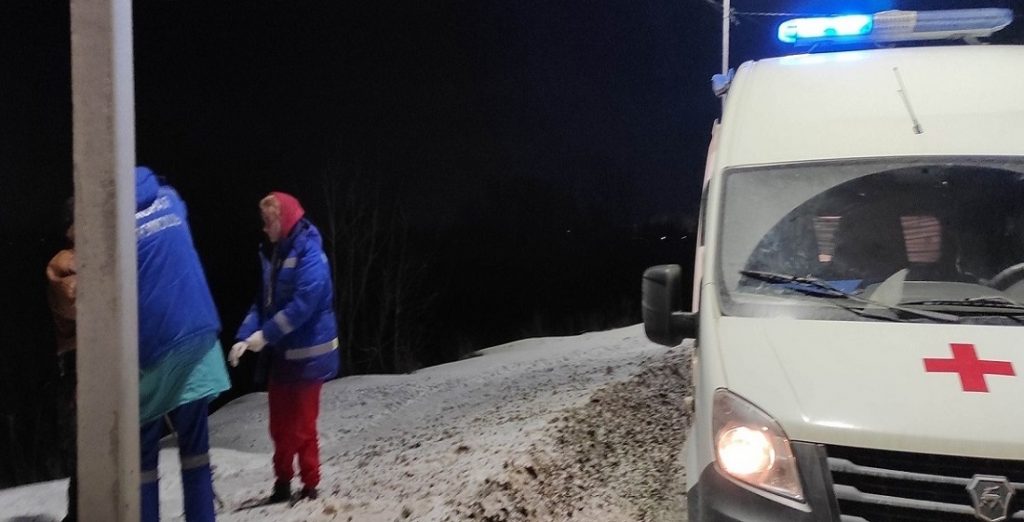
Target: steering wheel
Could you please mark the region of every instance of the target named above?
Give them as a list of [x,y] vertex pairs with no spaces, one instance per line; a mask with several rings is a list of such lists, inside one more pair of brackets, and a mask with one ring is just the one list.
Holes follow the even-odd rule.
[[1005,290],[1024,279],[1024,263],[1019,263],[1005,268],[988,281],[987,285],[998,290]]

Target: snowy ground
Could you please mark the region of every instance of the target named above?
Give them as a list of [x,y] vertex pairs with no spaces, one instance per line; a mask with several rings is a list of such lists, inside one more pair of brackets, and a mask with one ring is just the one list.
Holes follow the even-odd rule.
[[[684,473],[681,450],[688,421],[681,404],[690,393],[688,348],[662,348],[647,341],[639,325],[626,328],[571,337],[528,339],[480,351],[478,357],[426,369],[408,375],[358,376],[333,381],[324,386],[320,422],[322,468],[321,499],[291,506],[274,506],[234,512],[242,502],[266,495],[272,482],[265,394],[253,394],[234,401],[211,416],[211,444],[220,521],[453,521],[584,520],[597,522],[684,520]],[[63,514],[65,480],[0,491],[0,520],[52,522]],[[182,520],[176,450],[170,446],[161,452],[161,511],[167,520]]]

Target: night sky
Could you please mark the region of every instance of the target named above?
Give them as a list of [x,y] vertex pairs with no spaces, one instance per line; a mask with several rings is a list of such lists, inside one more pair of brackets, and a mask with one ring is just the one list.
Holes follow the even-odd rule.
[[[708,0],[597,0],[570,2],[508,0],[328,2],[150,0],[135,3],[137,159],[171,180],[189,205],[192,230],[221,313],[227,343],[255,290],[259,198],[271,189],[291,192],[302,200],[314,222],[324,225],[324,176],[362,187],[356,195],[367,207],[382,202],[402,210],[410,242],[431,256],[425,292],[431,293],[430,325],[451,335],[432,338],[413,366],[446,360],[470,350],[532,334],[568,334],[587,329],[571,315],[580,310],[611,319],[587,323],[609,325],[638,320],[639,274],[648,263],[690,263],[693,225],[710,128],[720,108],[708,81],[720,65],[720,11]],[[12,384],[13,374],[28,382],[46,382],[52,370],[52,335],[44,295],[46,261],[61,247],[60,206],[72,192],[69,3],[49,0],[18,0],[0,4],[0,233],[3,298],[1,330],[0,414],[16,415],[34,389]],[[1013,5],[1020,19],[1024,0],[958,1],[735,0],[738,12],[839,12]],[[773,39],[778,18],[740,14],[733,29],[733,62],[791,52]],[[1022,41],[1020,21],[1004,39]],[[458,340],[458,354],[443,349]]]
[[[554,183],[583,199],[592,195],[586,188],[602,178],[625,192],[621,219],[641,222],[654,215],[693,209],[694,174],[701,171],[710,125],[719,107],[707,84],[719,63],[719,14],[708,0],[622,1],[305,2],[300,10],[287,1],[201,2],[162,0],[135,5],[138,159],[172,178],[201,216],[217,207],[249,204],[267,189],[282,188],[313,199],[319,192],[309,183],[329,169],[367,172],[408,197],[407,205],[425,222],[447,225],[495,178],[531,177]],[[3,237],[32,231],[70,189],[70,111],[67,2],[3,2],[0,30],[3,83],[0,159],[3,191],[28,204],[2,209]],[[1006,5],[1014,1],[736,0],[736,11],[806,12]],[[734,31],[734,62],[788,52],[771,37],[779,18],[740,16]]]
[[[269,190],[291,191],[305,203],[313,220],[323,222],[323,176],[361,180],[397,206],[421,236],[497,220],[512,207],[531,216],[543,233],[570,230],[595,213],[608,224],[636,229],[652,222],[692,223],[710,128],[720,105],[709,89],[709,77],[720,68],[720,11],[708,0],[675,0],[558,2],[481,0],[454,2],[305,2],[301,9],[282,1],[212,2],[161,0],[135,4],[137,160],[169,178],[190,205],[194,235],[216,293],[232,296],[247,292],[250,281],[236,272],[255,269],[251,254],[260,238],[256,201]],[[8,202],[0,207],[0,239],[7,252],[2,271],[11,295],[36,292],[40,268],[59,245],[59,207],[71,191],[70,79],[68,3],[56,1],[21,1],[0,6],[0,66],[4,74],[0,99],[0,191]],[[838,12],[1019,4],[1023,1],[738,0],[732,4],[737,12]],[[777,17],[739,15],[733,31],[733,62],[791,52],[773,39]],[[554,207],[580,207],[583,213],[551,212]],[[7,309],[36,314],[13,301]],[[226,330],[238,321],[225,316]]]
[[[709,130],[718,106],[707,85],[719,62],[719,15],[709,0],[625,1],[306,2],[300,10],[287,2],[196,2],[165,0],[136,3],[135,10],[138,158],[177,183],[197,214],[249,204],[268,189],[284,188],[308,199],[319,195],[310,182],[329,170],[361,171],[387,182],[424,223],[450,225],[493,179],[528,177],[553,183],[582,199],[593,195],[587,188],[602,179],[624,192],[620,218],[639,223],[654,215],[691,210]],[[27,204],[3,208],[3,237],[32,231],[70,189],[70,111],[67,2],[4,2],[0,24],[4,75],[0,151],[4,192]],[[735,1],[736,11],[805,12],[1004,5],[1012,0],[899,2],[876,0]],[[788,52],[771,38],[777,18],[740,16],[734,31],[734,61]]]

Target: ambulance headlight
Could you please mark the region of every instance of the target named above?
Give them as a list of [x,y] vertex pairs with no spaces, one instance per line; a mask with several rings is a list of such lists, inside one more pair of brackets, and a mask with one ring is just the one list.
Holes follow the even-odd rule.
[[724,389],[720,389],[715,392],[712,419],[716,458],[719,469],[730,477],[754,487],[800,502],[804,500],[796,459],[792,452],[789,441],[782,429],[771,417],[740,397]]

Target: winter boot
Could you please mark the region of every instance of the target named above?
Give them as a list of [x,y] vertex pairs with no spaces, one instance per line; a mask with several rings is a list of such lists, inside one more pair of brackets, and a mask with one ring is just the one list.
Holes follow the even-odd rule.
[[291,497],[290,483],[286,481],[276,481],[273,487],[273,491],[267,502],[271,504],[276,503],[280,503],[290,501]]
[[315,487],[304,486],[301,491],[301,498],[305,499],[314,500],[318,499],[318,493]]

